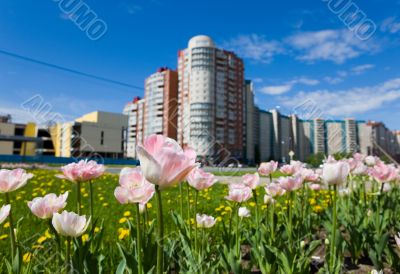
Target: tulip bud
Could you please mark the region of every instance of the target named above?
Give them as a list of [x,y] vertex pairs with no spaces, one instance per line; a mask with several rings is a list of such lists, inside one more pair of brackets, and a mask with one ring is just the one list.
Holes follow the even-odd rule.
[[302,241],[300,242],[300,246],[303,250],[306,244],[305,243],[305,242],[306,241]]
[[325,245],[329,245],[329,239],[327,237],[325,240]]

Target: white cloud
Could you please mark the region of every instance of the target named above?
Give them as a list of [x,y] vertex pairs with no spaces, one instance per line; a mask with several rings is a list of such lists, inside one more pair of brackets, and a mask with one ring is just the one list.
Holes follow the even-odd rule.
[[328,28],[327,30],[300,32],[282,39],[281,41],[271,40],[267,40],[264,36],[255,34],[245,35],[241,35],[222,44],[223,47],[238,53],[239,56],[251,60],[264,63],[270,63],[276,55],[283,55],[294,54],[295,58],[299,60],[311,63],[317,61],[330,61],[339,64],[341,64],[350,59],[358,57],[364,54],[368,54],[376,52],[379,48],[378,43],[373,38],[366,41],[362,41],[355,36],[350,30],[344,29],[333,30]]
[[297,55],[297,59],[303,61],[312,62],[320,60],[331,61],[339,64],[343,63],[349,59],[355,58],[363,54],[372,52],[377,49],[377,45],[370,40],[368,41],[361,41],[348,30],[342,29],[344,30],[324,30],[311,32],[301,32],[287,38],[286,41],[295,51]]
[[32,116],[30,112],[25,110],[20,107],[4,106],[0,106],[0,115],[11,115],[12,119],[13,122],[20,123],[34,122],[34,118]]
[[343,82],[345,80],[341,77],[335,77],[327,76],[323,78],[323,80],[330,84],[334,84],[333,85]]
[[374,69],[374,65],[372,64],[363,64],[365,65],[360,65],[352,68],[351,71],[353,73],[357,75],[358,75],[362,74],[368,70],[372,69],[373,67]]
[[386,19],[382,22],[380,29],[384,32],[388,32],[394,34],[398,32],[400,32],[400,22],[398,21],[396,21],[396,17],[390,17]]
[[387,103],[393,102],[400,99],[400,78],[395,78],[375,86],[360,87],[344,90],[320,90],[309,92],[299,92],[296,96],[279,98],[280,103],[286,107],[293,108],[307,101],[311,101],[323,112],[325,116],[340,116],[340,117],[352,115],[378,109]]
[[280,43],[276,41],[270,41],[266,40],[264,36],[262,36],[255,34],[249,35],[241,35],[228,41],[223,43],[223,47],[236,52],[240,56],[252,60],[259,62],[266,63],[270,63],[275,55],[283,53],[284,49]]
[[301,78],[297,78],[291,81],[291,83],[296,84],[302,84],[312,86],[318,85],[320,82],[319,80],[307,78],[305,77],[299,77]]
[[290,84],[285,84],[287,85],[268,86],[261,88],[260,92],[271,95],[278,95],[283,94],[291,90],[292,89],[292,85]]
[[262,88],[261,87],[261,92],[266,94],[273,95],[280,95],[290,91],[295,85],[300,84],[309,86],[313,86],[317,85],[321,82],[315,79],[311,79],[306,77],[297,77],[281,85],[270,86],[266,86]]

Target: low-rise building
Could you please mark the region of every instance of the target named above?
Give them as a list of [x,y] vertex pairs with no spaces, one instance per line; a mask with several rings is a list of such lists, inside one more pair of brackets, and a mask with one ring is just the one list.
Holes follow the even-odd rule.
[[84,115],[73,122],[62,123],[56,125],[51,128],[52,137],[56,146],[55,145],[56,156],[61,157],[93,157],[116,158],[123,158],[125,153],[126,136],[128,125],[128,116],[122,114],[99,111],[97,111]]

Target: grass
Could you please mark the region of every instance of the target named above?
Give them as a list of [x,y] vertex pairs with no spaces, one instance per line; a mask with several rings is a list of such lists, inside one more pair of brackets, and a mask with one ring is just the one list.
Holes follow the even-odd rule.
[[[30,212],[27,203],[37,197],[41,197],[49,193],[61,194],[68,191],[69,195],[66,210],[76,212],[76,199],[75,184],[55,177],[59,172],[55,170],[29,170],[35,175],[23,188],[11,193],[12,210],[16,220],[20,220],[18,230],[18,239],[25,252],[33,252],[37,249],[43,248],[50,240],[48,231],[49,225],[48,221],[39,219]],[[99,220],[96,226],[100,226],[100,222],[104,221],[104,235],[103,242],[107,249],[107,258],[104,263],[106,268],[115,270],[118,265],[120,258],[117,247],[117,243],[124,245],[128,244],[129,234],[123,233],[129,226],[128,221],[133,219],[135,212],[135,205],[120,205],[114,196],[114,191],[118,184],[118,175],[106,174],[94,182],[94,195],[95,205],[94,214]],[[224,199],[228,192],[226,184],[215,184],[214,186],[199,193],[197,209],[197,213],[212,215],[220,222],[229,220],[234,206]],[[169,212],[174,211],[179,213],[181,198],[178,186],[162,191],[163,205],[166,227],[166,234],[176,229]],[[0,226],[0,258],[7,257],[10,249],[9,244],[7,221]],[[82,188],[83,193],[81,214],[89,215],[89,186],[83,183]],[[148,206],[149,223],[156,218],[156,205],[153,197]],[[187,184],[183,184],[183,216],[187,221]],[[252,199],[242,205],[254,211],[255,203]],[[262,204],[264,189],[258,188],[258,204]],[[216,225],[214,232],[219,236],[222,225]],[[194,191],[191,189],[190,204],[194,204]],[[0,195],[0,206],[5,203],[4,196]],[[260,208],[265,210],[266,206],[264,205]],[[190,222],[194,223],[193,215]],[[280,175],[275,173],[274,177]]]

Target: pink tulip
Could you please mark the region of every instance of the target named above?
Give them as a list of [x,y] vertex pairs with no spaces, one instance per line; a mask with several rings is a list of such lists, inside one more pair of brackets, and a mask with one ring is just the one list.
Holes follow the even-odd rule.
[[281,172],[286,175],[290,175],[288,176],[295,174],[297,171],[296,167],[291,165],[285,164],[287,165],[282,166],[280,169]]
[[267,204],[274,204],[276,201],[272,196],[268,195],[264,195],[264,203]]
[[320,188],[322,188],[320,184],[314,184],[316,183],[308,185],[309,188],[314,191],[318,191],[322,189]]
[[329,155],[327,159],[326,158],[325,163],[335,163],[338,161],[331,155]]
[[195,155],[192,149],[183,150],[175,140],[161,135],[157,135],[153,134],[146,138],[143,144],[139,144],[137,147],[137,151],[144,177],[151,183],[157,185],[161,188],[172,186],[184,180],[193,168],[195,168]]
[[155,186],[147,181],[144,177],[139,166],[135,168],[123,168],[120,173],[119,183],[120,185],[115,190],[114,194],[118,201],[122,204],[134,203],[145,204],[152,198],[155,192]]
[[33,177],[33,174],[29,173],[26,173],[26,171],[22,169],[17,169],[11,170],[1,169],[0,172],[0,193],[6,193],[14,191],[26,185],[27,181]]
[[11,205],[3,205],[0,210],[0,224],[2,224],[8,216],[10,212],[11,208]]
[[325,183],[329,184],[330,185],[340,185],[347,182],[347,177],[348,176],[350,172],[350,168],[348,163],[343,161],[337,161],[335,162],[331,161],[327,161],[323,166],[323,172],[322,177]]
[[52,224],[55,229],[60,235],[69,237],[73,237],[75,238],[81,236],[86,230],[90,222],[90,219],[87,221],[85,216],[80,216],[73,212],[64,211],[60,214],[55,212],[52,219]]
[[238,216],[241,218],[245,218],[250,217],[251,213],[250,215],[250,210],[245,207],[240,207],[238,210]]
[[397,169],[392,165],[387,165],[382,162],[378,162],[371,170],[370,168],[370,174],[373,178],[379,182],[384,183],[386,183],[394,181],[397,179],[398,173]]
[[244,202],[248,200],[252,197],[252,189],[247,186],[243,184],[230,184],[229,187],[229,192],[228,196],[225,197],[225,199],[239,203]]
[[202,215],[198,214],[196,214],[196,219],[197,227],[204,228],[210,228],[214,226],[216,222],[216,220],[214,217],[203,214]]
[[187,177],[187,180],[189,184],[190,185],[197,190],[201,190],[209,188],[217,182],[217,180],[213,174],[205,172],[203,169],[197,167],[192,170]]
[[364,161],[365,157],[366,156],[360,153],[356,153],[354,154],[353,155],[353,159],[355,159],[355,160],[360,162]]
[[62,167],[61,170],[63,174],[61,175],[57,175],[57,177],[62,179],[66,179],[72,182],[78,182],[76,181],[84,182],[88,181],[93,180],[103,175],[105,171],[104,165],[100,164],[92,160],[90,161],[86,160],[82,160],[77,163],[71,163],[67,165]]
[[261,174],[263,176],[268,176],[272,173],[276,171],[278,166],[278,162],[272,161],[268,162],[261,163],[258,169],[259,174]]
[[280,177],[278,180],[280,187],[287,191],[294,191],[298,189],[302,186],[303,182],[303,181],[302,177],[298,175],[299,176],[289,177]]
[[247,174],[243,176],[242,175],[243,184],[251,188],[252,189],[256,189],[260,184],[260,178],[258,173],[257,172],[253,174]]
[[372,155],[365,157],[364,162],[365,160],[365,164],[369,166],[373,166],[377,164],[381,163],[381,161],[378,157],[374,156],[370,156]]
[[33,199],[32,201],[28,202],[28,206],[33,214],[37,216],[38,218],[45,219],[52,218],[53,214],[58,212],[66,206],[66,201],[68,197],[68,192],[66,192],[58,197],[57,198],[56,194],[50,193],[52,194],[48,194],[43,197],[38,197]]
[[353,158],[350,158],[346,160],[349,165],[351,171],[353,171],[358,165],[360,161],[357,160]]
[[357,175],[366,175],[368,173],[368,169],[366,165],[362,162],[357,162],[357,166],[352,170],[352,174]]
[[320,177],[318,174],[317,174],[311,169],[302,168],[298,173],[298,174],[302,176],[303,180],[306,182],[315,182],[319,181]]
[[280,184],[276,183],[271,183],[265,187],[265,190],[268,195],[272,197],[281,196],[285,194],[286,192],[286,190],[281,187]]

